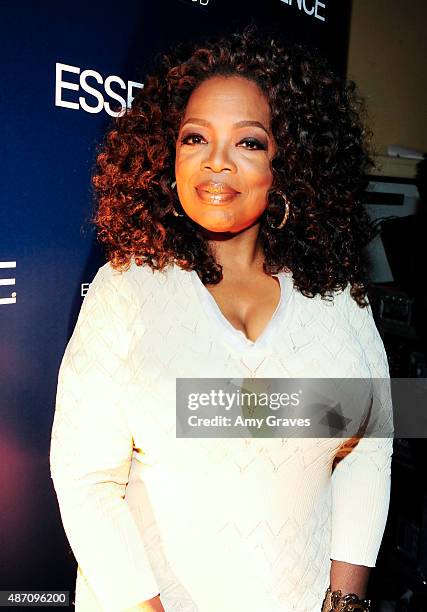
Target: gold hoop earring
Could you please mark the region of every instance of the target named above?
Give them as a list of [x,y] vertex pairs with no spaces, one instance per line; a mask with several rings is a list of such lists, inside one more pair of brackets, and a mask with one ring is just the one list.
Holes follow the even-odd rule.
[[273,229],[279,230],[283,228],[287,222],[289,217],[290,209],[290,207],[289,202],[287,198],[284,194],[280,192],[280,194],[284,200],[285,204],[285,212],[283,217],[279,225],[275,226],[270,224],[270,227]]
[[[172,212],[174,216],[179,217],[183,217],[186,216],[182,213],[178,213],[175,208],[173,204],[172,206]],[[173,181],[171,184],[171,187],[173,190],[176,186],[176,181]]]

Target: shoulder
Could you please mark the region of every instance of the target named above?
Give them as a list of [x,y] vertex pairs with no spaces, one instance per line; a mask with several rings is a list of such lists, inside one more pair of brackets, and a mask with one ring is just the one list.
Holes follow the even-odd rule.
[[334,304],[338,312],[344,317],[357,333],[362,333],[364,329],[368,333],[372,334],[376,329],[370,304],[367,298],[368,305],[362,307],[355,301],[351,294],[351,286],[349,282],[344,290],[336,291],[334,294]]
[[91,284],[95,288],[102,290],[107,288],[126,291],[141,284],[149,284],[150,280],[154,279],[157,273],[152,270],[146,265],[137,266],[132,259],[128,270],[119,270],[113,267],[110,261],[101,266],[96,273]]
[[147,297],[156,286],[161,286],[170,275],[169,270],[161,271],[152,270],[148,265],[137,266],[133,259],[127,270],[119,270],[114,268],[109,261],[100,267],[91,282],[89,292],[95,293],[111,300],[112,305],[124,300],[131,298],[138,301]]
[[312,313],[315,312],[319,316],[339,318],[344,318],[351,324],[358,326],[371,319],[372,315],[370,305],[362,307],[355,301],[351,294],[351,286],[349,282],[344,289],[337,290],[324,297],[317,295],[313,297],[307,297],[294,287],[294,294],[299,307]]
[[73,351],[80,351],[82,347],[87,347],[91,346],[93,351],[99,354],[106,350],[119,354],[126,355],[131,339],[142,324],[141,315],[143,305],[152,293],[157,294],[152,290],[153,284],[157,282],[157,275],[147,266],[137,266],[133,262],[127,270],[121,271],[114,268],[108,261],[98,269],[83,300],[68,350]]
[[99,268],[90,285],[84,301],[87,309],[95,307],[100,311],[107,313],[111,317],[121,318],[124,323],[132,324],[141,313],[152,306],[160,306],[165,296],[165,292],[173,294],[174,288],[172,266],[167,267],[164,271],[153,270],[147,265],[137,266],[133,259],[128,269],[123,271],[114,268],[109,261]]
[[357,324],[371,315],[370,307],[360,307],[350,294],[351,286],[349,282],[344,289],[333,291],[329,295],[322,297],[319,293],[313,297],[309,297],[303,294],[294,284],[291,279],[292,291],[299,311],[305,311],[309,317],[314,316],[322,318],[322,317],[338,319],[345,318],[348,322]]
[[344,289],[335,291],[329,300],[319,298],[319,302],[323,311],[329,312],[331,316],[350,329],[356,337],[363,339],[363,343],[378,341],[379,335],[369,302],[366,306],[360,306],[354,299],[351,294],[351,286],[349,282]]

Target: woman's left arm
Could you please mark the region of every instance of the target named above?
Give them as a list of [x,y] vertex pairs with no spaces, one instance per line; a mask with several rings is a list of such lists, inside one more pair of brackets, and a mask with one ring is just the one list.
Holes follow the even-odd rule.
[[363,345],[365,357],[368,363],[373,381],[373,400],[369,418],[364,435],[344,458],[339,459],[332,474],[332,521],[330,586],[332,591],[340,589],[343,594],[354,593],[360,598],[365,597],[370,571],[375,566],[387,519],[390,499],[391,469],[391,462],[393,450],[393,417],[388,362],[383,343],[375,324],[370,306],[361,309],[346,290],[347,303],[346,307],[357,337]]

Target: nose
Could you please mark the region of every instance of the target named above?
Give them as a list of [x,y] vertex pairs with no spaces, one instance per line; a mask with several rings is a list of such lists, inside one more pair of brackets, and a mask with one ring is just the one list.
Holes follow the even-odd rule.
[[217,145],[218,146],[207,147],[207,153],[201,163],[201,170],[210,170],[213,172],[220,172],[224,171],[235,172],[237,171],[237,166],[230,156],[226,145],[221,146]]

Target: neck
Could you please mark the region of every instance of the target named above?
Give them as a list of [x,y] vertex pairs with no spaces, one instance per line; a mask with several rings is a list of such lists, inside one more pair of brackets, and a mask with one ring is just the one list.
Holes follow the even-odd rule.
[[236,233],[228,232],[214,232],[204,229],[204,233],[210,249],[215,258],[216,262],[222,266],[224,275],[235,274],[248,274],[263,271],[264,254],[258,241],[259,231],[259,223]]

